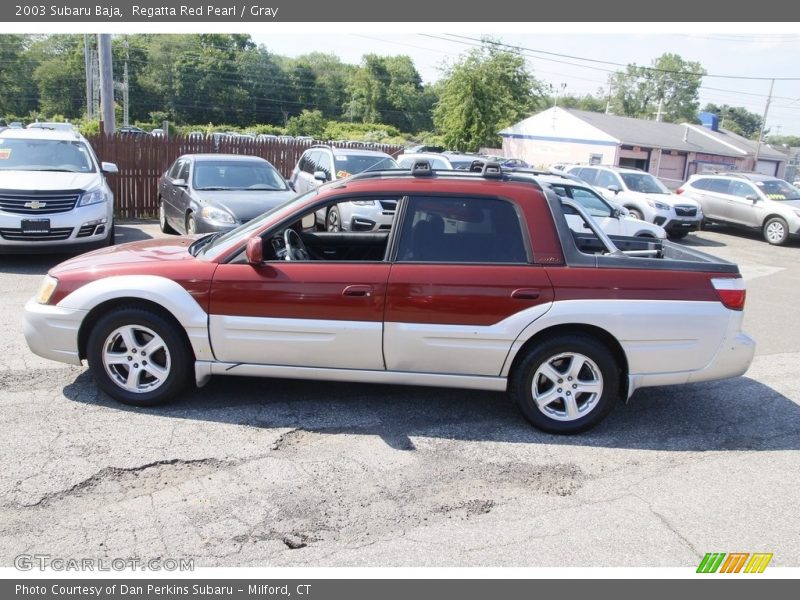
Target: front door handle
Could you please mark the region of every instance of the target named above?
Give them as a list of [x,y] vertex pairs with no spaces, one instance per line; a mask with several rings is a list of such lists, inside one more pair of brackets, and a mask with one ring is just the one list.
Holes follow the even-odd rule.
[[521,288],[514,290],[511,294],[511,298],[516,299],[534,300],[539,298],[541,293],[540,289],[534,288]]
[[366,297],[371,296],[373,291],[372,286],[366,285],[351,285],[346,287],[345,287],[342,293],[343,296]]

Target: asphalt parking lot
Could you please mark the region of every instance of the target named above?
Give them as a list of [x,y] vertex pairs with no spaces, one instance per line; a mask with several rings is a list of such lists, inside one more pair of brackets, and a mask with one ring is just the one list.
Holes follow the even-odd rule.
[[[133,409],[116,403],[98,391],[84,369],[40,359],[29,352],[22,335],[22,309],[48,268],[63,256],[0,257],[0,527],[0,566],[12,566],[16,555],[25,553],[67,558],[193,557],[198,566],[696,566],[706,552],[772,552],[772,566],[800,566],[800,492],[797,481],[800,463],[800,244],[772,248],[756,235],[716,228],[689,236],[684,242],[738,263],[749,286],[744,329],[758,340],[757,357],[745,377],[720,382],[641,390],[592,432],[573,437],[549,436],[530,427],[503,394],[458,390],[229,378],[220,378],[176,403],[156,409]],[[118,225],[118,242],[162,235],[155,224]]]

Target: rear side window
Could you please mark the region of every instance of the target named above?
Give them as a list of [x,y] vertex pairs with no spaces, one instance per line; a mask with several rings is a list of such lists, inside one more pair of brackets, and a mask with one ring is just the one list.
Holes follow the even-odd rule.
[[710,190],[711,180],[706,178],[702,179],[698,179],[691,183],[691,186],[703,190]]
[[724,194],[728,194],[730,186],[730,181],[723,179],[710,179],[709,184],[708,191]]
[[508,201],[491,198],[461,198],[411,197],[409,201],[400,236],[397,257],[398,262],[496,263],[522,263],[529,262],[521,220],[514,205]]
[[594,184],[597,177],[598,173],[597,169],[586,168],[582,168],[578,170],[578,175],[581,179],[590,184]]

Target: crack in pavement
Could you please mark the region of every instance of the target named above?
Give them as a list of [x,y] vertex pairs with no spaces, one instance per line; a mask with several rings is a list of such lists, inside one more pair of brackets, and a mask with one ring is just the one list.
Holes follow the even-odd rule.
[[216,469],[235,465],[242,461],[225,461],[214,458],[204,458],[202,459],[170,459],[160,460],[133,467],[106,467],[87,478],[66,489],[47,493],[33,503],[16,503],[17,508],[40,508],[48,506],[53,503],[81,493],[90,491],[97,487],[107,480],[118,481],[121,477],[132,476],[136,477],[141,472],[162,467],[190,467],[207,466]]

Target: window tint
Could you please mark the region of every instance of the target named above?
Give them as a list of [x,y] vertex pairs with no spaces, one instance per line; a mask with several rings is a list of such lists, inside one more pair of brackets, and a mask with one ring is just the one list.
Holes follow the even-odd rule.
[[497,199],[416,197],[410,199],[400,237],[397,260],[405,262],[499,263],[522,263],[528,260],[520,219],[513,205],[506,201]]
[[738,197],[745,198],[748,196],[758,196],[754,188],[749,184],[745,182],[741,181],[731,181],[729,191],[730,194]]
[[332,166],[332,162],[329,154],[324,151],[320,151],[318,157],[317,166],[316,170],[324,172],[327,180],[331,180]]
[[189,177],[190,160],[183,161],[180,169],[178,173],[178,179],[183,179],[184,181],[188,181]]
[[311,151],[306,154],[305,171],[306,172],[312,175],[317,169],[317,163],[319,156],[319,151]]
[[168,173],[168,178],[174,179],[178,178],[178,174],[182,165],[184,161],[180,160],[176,160],[172,165]]
[[594,217],[609,217],[611,214],[611,209],[607,203],[591,192],[587,190],[579,188],[572,188],[572,196],[574,200],[583,206],[590,215]]

